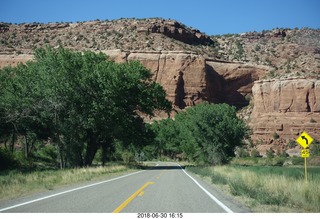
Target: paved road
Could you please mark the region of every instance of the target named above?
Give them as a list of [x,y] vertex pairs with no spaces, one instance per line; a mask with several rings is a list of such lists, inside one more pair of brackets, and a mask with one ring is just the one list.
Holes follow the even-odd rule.
[[99,213],[105,213],[118,212],[122,213],[155,212],[169,212],[198,213],[247,212],[247,210],[236,204],[230,198],[226,198],[221,192],[217,191],[203,181],[187,172],[177,164],[173,163],[169,163],[159,162],[154,168],[147,170],[137,172],[97,183],[58,192],[53,190],[51,194],[35,198],[18,203],[11,202],[10,204],[0,204],[0,212],[18,212],[25,213],[29,212],[40,213],[82,213],[86,212]]

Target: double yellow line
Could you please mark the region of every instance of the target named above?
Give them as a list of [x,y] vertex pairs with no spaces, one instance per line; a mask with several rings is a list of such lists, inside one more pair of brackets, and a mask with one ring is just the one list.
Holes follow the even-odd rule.
[[147,187],[152,184],[154,184],[154,182],[148,182],[146,183],[139,189],[133,194],[125,201],[111,213],[118,213],[122,211],[123,209],[124,208],[138,195]]

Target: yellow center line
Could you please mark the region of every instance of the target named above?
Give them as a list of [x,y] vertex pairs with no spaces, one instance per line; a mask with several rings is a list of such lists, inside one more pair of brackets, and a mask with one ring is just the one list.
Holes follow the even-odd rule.
[[152,184],[154,184],[154,182],[148,182],[145,184],[133,194],[125,201],[111,213],[118,213],[124,209],[134,198],[138,195],[148,186]]
[[158,179],[168,170],[162,170],[161,172],[156,178]]

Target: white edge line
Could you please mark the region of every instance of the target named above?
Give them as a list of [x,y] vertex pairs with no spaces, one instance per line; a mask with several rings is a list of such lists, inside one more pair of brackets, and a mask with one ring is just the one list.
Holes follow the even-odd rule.
[[1,212],[18,207],[29,204],[43,200],[57,196],[68,193],[79,190],[95,186],[101,184],[109,182],[120,179],[126,177],[136,174],[146,171],[147,170],[143,170],[136,172],[122,176],[115,178],[100,182],[84,186],[69,190],[62,192],[47,196],[40,198],[25,202],[15,205],[1,209],[0,208],[0,212]]
[[233,211],[220,201],[208,191],[202,186],[191,176],[178,164],[184,173],[194,181],[196,185],[200,188],[214,201],[228,213],[234,213]]

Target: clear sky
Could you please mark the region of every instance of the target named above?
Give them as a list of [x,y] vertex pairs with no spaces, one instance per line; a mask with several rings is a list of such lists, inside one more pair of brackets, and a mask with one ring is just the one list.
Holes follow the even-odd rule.
[[241,33],[251,31],[255,31],[270,30],[276,28],[300,28],[307,27],[316,29],[320,29],[320,0],[160,0],[156,1],[150,0],[0,0],[0,22],[19,23],[42,22],[40,23],[57,22],[67,22],[88,21],[98,19],[103,20],[107,19],[110,20],[122,18],[148,18],[159,17],[167,19],[175,19],[189,27],[193,27],[209,35],[225,34],[232,33]]

